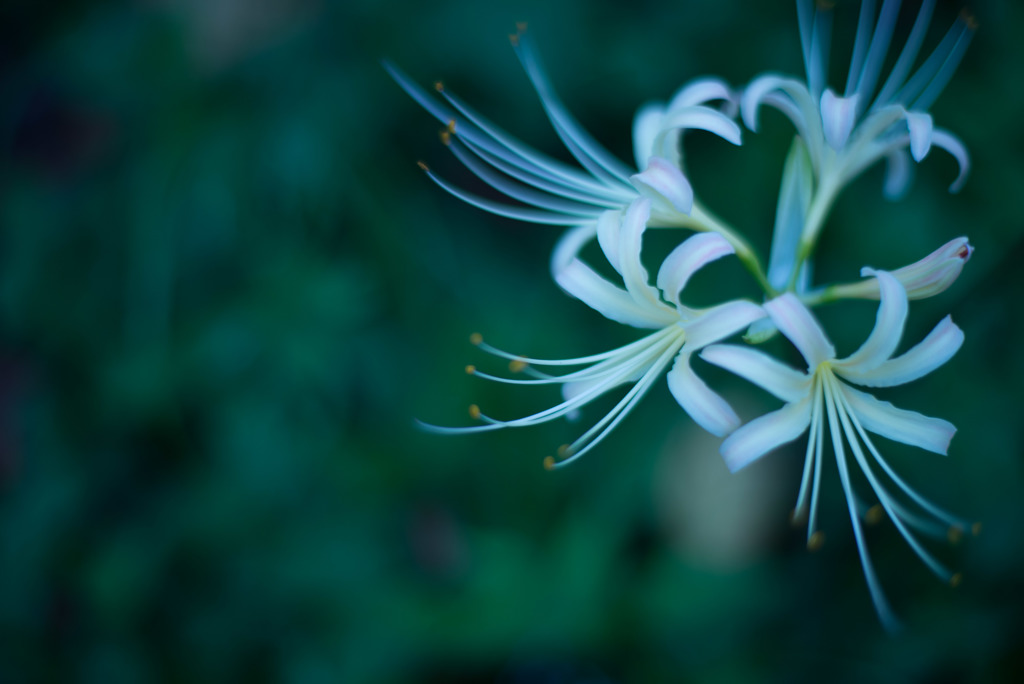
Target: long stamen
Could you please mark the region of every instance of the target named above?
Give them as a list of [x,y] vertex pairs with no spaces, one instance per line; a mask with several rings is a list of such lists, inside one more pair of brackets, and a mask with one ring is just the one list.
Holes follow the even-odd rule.
[[865,63],[857,83],[857,92],[860,97],[859,102],[859,111],[864,111],[867,107],[868,99],[873,91],[889,46],[899,9],[900,0],[885,0],[874,33]]
[[939,577],[948,582],[952,580],[953,573],[943,566],[923,547],[891,505],[891,497],[872,471],[868,462],[862,451],[857,435],[851,422],[860,425],[848,403],[837,380],[834,390],[839,406],[839,417],[843,425],[847,440],[862,471],[878,497],[881,504],[905,540],[926,565]]
[[867,51],[871,34],[871,24],[874,17],[875,0],[863,0],[860,11],[856,36],[851,58],[851,63],[844,93],[844,97],[851,97],[854,93],[857,80],[862,68],[864,59]]
[[825,2],[819,1],[815,17],[813,33],[811,41],[811,49],[812,60],[809,66],[808,82],[812,93],[815,98],[819,98],[827,83],[829,56],[829,48],[832,25],[832,18],[831,5]]
[[917,18],[897,61],[877,96],[872,108],[877,109],[890,103],[892,96],[903,83],[913,64],[923,43],[934,6],[936,0],[924,0],[918,13]]
[[936,77],[969,29],[965,21],[958,19],[948,31],[942,40],[925,62],[918,69],[910,79],[896,94],[892,99],[896,102],[908,104],[917,98]]
[[829,426],[841,482],[847,501],[852,524],[862,566],[868,586],[877,614],[888,631],[896,631],[900,626],[885,597],[870,559],[859,516],[856,510],[843,441],[838,422],[835,389],[830,382],[825,382],[824,390]]
[[591,364],[609,359],[618,355],[631,355],[640,349],[649,347],[662,337],[666,337],[677,331],[670,326],[622,347],[605,352],[584,357],[554,360],[534,358],[507,352],[492,346],[485,342],[478,332],[470,336],[470,342],[485,352],[512,361],[521,361],[530,365],[543,366],[567,366]]

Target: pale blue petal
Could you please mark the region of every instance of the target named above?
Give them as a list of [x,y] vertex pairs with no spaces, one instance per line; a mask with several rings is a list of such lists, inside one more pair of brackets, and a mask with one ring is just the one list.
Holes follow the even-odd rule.
[[831,89],[827,89],[822,95],[820,105],[823,131],[826,141],[833,149],[838,151],[844,148],[856,121],[859,94],[851,97],[838,97]]
[[949,422],[941,419],[925,416],[919,413],[898,408],[887,402],[881,401],[870,395],[840,383],[839,386],[849,406],[862,426],[868,431],[899,442],[924,449],[934,453],[945,455],[956,428]]
[[690,353],[681,353],[677,356],[673,369],[666,375],[669,389],[679,404],[696,423],[715,436],[722,437],[738,427],[741,421],[734,411],[723,398],[709,388],[704,381],[695,374],[689,363]]
[[807,396],[810,391],[812,380],[811,375],[793,369],[762,352],[751,348],[734,345],[715,345],[705,348],[701,353],[701,358],[708,362],[723,368],[757,385],[785,402],[796,402]]
[[811,405],[810,394],[797,403],[792,403],[756,419],[739,428],[723,441],[720,451],[730,471],[735,472],[776,448],[800,437],[807,429],[810,423]]
[[718,233],[699,233],[690,237],[674,249],[663,262],[657,276],[656,284],[668,300],[680,307],[680,294],[691,276],[703,266],[724,256],[734,253],[734,249],[730,243]]
[[676,211],[683,214],[689,214],[693,203],[693,191],[691,185],[679,167],[668,160],[657,156],[650,158],[647,166],[643,172],[631,176],[629,180],[642,195],[660,202],[666,202]]
[[786,293],[766,303],[764,307],[780,331],[798,348],[812,371],[821,363],[835,358],[835,349],[826,337],[819,324],[804,304],[793,293]]
[[890,273],[866,268],[862,274],[876,276],[880,289],[880,302],[874,327],[868,338],[858,350],[845,359],[834,364],[837,369],[852,374],[861,374],[877,367],[890,358],[895,351],[901,339],[908,310],[908,302],[906,292],[902,284]]
[[900,356],[889,360],[869,371],[855,374],[840,371],[843,376],[860,385],[872,387],[886,387],[904,384],[920,378],[946,363],[958,350],[963,343],[964,335],[961,329],[947,315],[931,332],[924,340]]
[[754,321],[763,318],[765,314],[762,308],[756,304],[743,300],[735,300],[700,312],[695,319],[684,324],[686,332],[686,349],[691,352],[713,343],[718,342],[744,329]]

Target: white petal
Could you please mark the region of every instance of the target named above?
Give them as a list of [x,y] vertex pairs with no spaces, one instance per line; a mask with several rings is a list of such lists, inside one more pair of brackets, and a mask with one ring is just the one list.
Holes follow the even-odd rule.
[[840,387],[844,397],[857,419],[866,430],[895,441],[921,448],[934,453],[946,455],[949,443],[956,431],[955,426],[945,420],[925,416],[919,413],[897,408],[888,402],[881,401],[870,395],[840,383]]
[[662,103],[649,103],[640,109],[635,116],[633,124],[633,143],[637,169],[643,169],[647,167],[649,158],[654,154],[655,141],[658,135],[663,129],[662,123],[666,109]]
[[684,86],[672,97],[667,108],[670,112],[716,100],[724,100],[731,101],[733,96],[730,88],[723,80],[712,78],[704,78],[692,82]]
[[758,128],[758,110],[765,96],[779,89],[784,78],[772,74],[768,74],[757,78],[753,81],[743,90],[740,108],[742,119],[746,127],[752,131],[756,132]]
[[958,192],[962,187],[965,181],[970,168],[969,156],[965,147],[959,139],[943,129],[935,129],[932,134],[932,144],[946,150],[955,157],[958,162],[960,171],[958,177],[949,187],[950,192]]
[[844,147],[855,125],[859,94],[851,97],[838,97],[831,89],[827,89],[821,96],[820,106],[824,137],[830,147],[838,151]]
[[637,304],[675,319],[676,312],[661,301],[659,294],[655,288],[649,284],[648,274],[641,260],[642,239],[650,213],[650,201],[645,198],[640,198],[631,203],[627,209],[621,223],[619,257],[622,276],[627,290]]
[[945,363],[958,351],[964,340],[964,333],[947,315],[930,333],[925,339],[900,356],[887,361],[871,371],[850,376],[844,375],[858,384],[873,387],[884,387],[904,384],[922,377]]
[[700,312],[695,320],[684,324],[686,332],[686,349],[692,352],[712,343],[718,342],[744,329],[754,321],[763,318],[765,314],[762,308],[756,304],[743,300],[735,300]]
[[607,210],[599,216],[596,225],[596,233],[600,247],[610,265],[621,275],[620,256],[620,241],[621,223],[623,219],[623,212],[619,210]]
[[593,238],[597,229],[597,223],[589,223],[571,229],[565,232],[556,244],[552,254],[550,265],[551,272],[555,276],[571,262],[576,259],[583,246]]
[[702,359],[727,370],[757,385],[786,402],[795,402],[807,396],[811,388],[812,376],[789,367],[764,353],[754,349],[733,345],[715,345],[705,348],[700,354]]
[[691,186],[682,171],[668,160],[661,157],[654,156],[649,159],[647,167],[643,172],[630,177],[630,181],[639,192],[645,196],[656,200],[665,201],[678,212],[688,214],[692,208],[693,200],[693,191]]
[[701,106],[693,106],[669,113],[664,120],[663,127],[667,129],[701,129],[714,133],[736,145],[742,144],[741,130],[735,122],[724,114],[712,108]]
[[715,436],[722,437],[738,427],[740,423],[739,418],[725,400],[712,390],[694,373],[689,363],[690,353],[681,353],[677,356],[673,369],[666,375],[669,389],[682,408],[702,427]]
[[574,259],[554,274],[556,282],[569,294],[579,299],[593,309],[612,320],[638,328],[659,328],[673,323],[678,318],[674,314],[638,304],[630,294],[601,277],[580,260]]
[[910,136],[910,145],[911,153],[915,161],[920,162],[928,153],[931,147],[933,131],[933,120],[930,114],[922,112],[909,112],[905,113]]
[[730,471],[735,472],[774,449],[798,438],[806,431],[810,423],[811,401],[809,396],[799,402],[788,404],[780,409],[762,416],[739,428],[723,441],[720,451]]
[[718,233],[699,233],[690,237],[674,249],[664,260],[659,270],[656,283],[667,299],[680,306],[680,294],[691,276],[703,266],[724,256],[734,253],[734,249],[730,243]]
[[835,349],[826,337],[819,324],[808,309],[791,293],[786,293],[768,302],[763,306],[781,332],[794,344],[804,357],[810,369],[814,369],[821,363],[835,358]]
[[868,338],[856,352],[834,365],[839,370],[853,374],[863,373],[877,367],[890,358],[895,351],[901,339],[908,310],[908,302],[906,292],[902,284],[891,273],[864,268],[861,276],[876,276],[880,289],[880,302],[874,327]]

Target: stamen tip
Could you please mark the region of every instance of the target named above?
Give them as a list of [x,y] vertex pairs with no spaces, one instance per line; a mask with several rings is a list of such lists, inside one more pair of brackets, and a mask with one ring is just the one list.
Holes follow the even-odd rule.
[[947,532],[947,538],[950,544],[957,544],[963,539],[963,529],[958,525],[952,525]]
[[475,346],[479,346],[483,342],[483,338],[481,334],[475,332],[470,335],[469,340],[471,344]]
[[823,532],[819,530],[813,533],[809,538],[807,546],[810,551],[817,551],[824,545],[825,536]]
[[960,572],[955,572],[951,577],[949,581],[950,586],[955,588],[961,584],[963,580],[963,574]]
[[567,444],[562,444],[557,450],[557,454],[560,459],[564,459],[571,455],[571,445]]
[[982,524],[979,522],[977,522],[972,525],[971,529],[972,535],[977,536],[981,533],[982,529]]
[[434,87],[436,91],[440,93],[444,92],[444,86],[443,82],[439,80],[434,83]]
[[470,416],[473,420],[479,420],[482,414],[481,410],[478,405],[473,404],[468,407],[468,412]]
[[429,169],[426,163],[422,161],[417,161],[417,166],[422,170],[429,173]]
[[477,369],[476,369],[475,365],[470,364],[465,367],[465,370],[466,374],[470,375],[474,375],[475,374]]
[[789,521],[792,526],[797,527],[802,525],[806,520],[806,513],[803,511],[798,511],[797,509],[793,509],[790,513],[789,517]]
[[961,10],[960,15],[961,20],[965,23],[968,30],[975,31],[979,28],[979,24],[974,14],[969,8],[966,7]]
[[448,132],[455,135],[456,129],[456,119],[450,119],[446,126]]
[[555,469],[555,460],[552,456],[548,456],[544,458],[543,464],[545,469],[550,471]]
[[516,28],[518,33],[522,33],[526,31],[528,27],[528,22],[516,22]]
[[508,366],[510,371],[513,373],[520,373],[528,367],[528,363],[521,359],[517,359],[509,362]]
[[446,129],[439,132],[439,137],[442,143],[446,146],[450,146],[451,142],[451,134]]
[[869,508],[865,515],[865,522],[869,525],[874,525],[880,522],[883,517],[883,509],[880,504],[876,504]]

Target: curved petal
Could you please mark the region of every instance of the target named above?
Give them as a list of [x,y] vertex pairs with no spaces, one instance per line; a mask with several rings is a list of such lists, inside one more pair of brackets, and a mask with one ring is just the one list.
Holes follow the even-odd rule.
[[623,212],[619,210],[607,210],[598,217],[596,224],[596,235],[602,251],[610,265],[621,275],[620,254],[620,235]]
[[678,213],[689,214],[693,203],[693,192],[692,187],[681,170],[668,160],[658,156],[654,156],[649,159],[646,169],[642,172],[631,176],[629,180],[642,195],[656,200],[667,201]]
[[[756,132],[758,127],[758,110],[762,103],[766,101],[767,96],[776,91],[782,91],[788,94],[794,100],[801,118],[807,118],[812,111],[817,115],[817,105],[804,84],[794,79],[774,74],[766,74],[755,79],[744,89],[740,103],[740,111],[743,122],[750,130]],[[803,122],[793,117],[797,112],[786,109],[780,108],[793,122],[800,129],[804,129],[807,125]]]
[[734,253],[734,249],[730,243],[718,233],[699,233],[688,238],[674,249],[664,260],[658,272],[656,284],[668,300],[680,307],[680,294],[691,276],[703,266],[724,256]]
[[947,316],[933,329],[925,339],[900,356],[889,360],[869,371],[855,374],[840,373],[845,377],[858,384],[871,387],[886,387],[904,384],[920,378],[946,363],[959,349],[965,339],[961,329],[952,322],[951,317]]
[[637,304],[663,316],[667,314],[671,320],[678,320],[675,311],[662,302],[656,289],[649,284],[648,274],[641,261],[642,238],[650,212],[651,205],[649,200],[641,198],[632,202],[627,209],[621,223],[619,259],[622,277],[627,290]]
[[660,103],[649,103],[641,108],[634,117],[633,128],[633,145],[637,169],[644,169],[648,164],[648,160],[655,152],[655,142],[658,135],[663,129],[662,123],[665,112],[665,106]]
[[845,400],[859,422],[868,431],[896,441],[943,455],[947,453],[949,444],[956,431],[955,426],[944,420],[926,416],[916,412],[901,409],[842,383],[838,383]]
[[701,129],[714,133],[736,145],[740,145],[742,141],[741,131],[737,123],[718,110],[703,106],[693,106],[669,113],[665,118],[662,125],[666,129]]
[[795,402],[809,395],[813,376],[798,371],[755,349],[733,345],[711,345],[701,352],[702,359],[731,372],[757,385],[782,400],[788,402]]
[[812,371],[821,363],[835,358],[835,349],[826,337],[819,324],[804,304],[793,293],[786,293],[764,304],[764,308],[782,333],[798,348]]
[[674,94],[666,110],[672,112],[685,108],[716,100],[732,101],[733,93],[729,86],[722,80],[715,78],[702,78],[685,85]]
[[826,142],[836,151],[843,149],[847,142],[856,122],[857,107],[859,95],[854,95],[850,97],[839,97],[830,89],[826,89],[822,95],[820,101],[820,107],[823,131]]
[[723,441],[720,452],[731,472],[735,472],[776,448],[800,437],[810,425],[811,411],[811,399],[810,395],[798,402],[788,404],[779,409],[753,420],[739,428]]
[[626,291],[614,285],[595,272],[578,258],[579,251],[596,233],[596,224],[588,224],[568,231],[556,245],[551,262],[551,268],[554,279],[566,292],[612,320],[639,328],[654,328],[663,327],[678,321],[678,315],[666,306],[655,308],[642,306]]
[[667,375],[669,389],[679,404],[696,423],[715,436],[722,437],[740,426],[740,419],[726,401],[708,387],[704,381],[695,374],[689,364],[690,354],[684,352],[677,355],[673,368]]
[[959,165],[959,175],[949,187],[949,191],[954,193],[959,191],[962,187],[965,181],[970,168],[970,163],[968,154],[966,148],[960,140],[944,129],[935,129],[932,133],[932,144],[946,150],[955,157]]
[[855,375],[863,373],[877,367],[890,358],[895,351],[901,339],[908,310],[908,301],[905,289],[898,279],[888,272],[864,269],[861,275],[876,276],[880,289],[880,301],[874,328],[867,339],[858,350],[848,357],[834,364],[837,370]]
[[691,352],[698,350],[710,344],[721,341],[745,328],[754,321],[766,317],[763,309],[756,304],[743,300],[734,300],[700,312],[694,320],[683,324],[686,332],[686,349]]
[[911,153],[915,161],[921,162],[930,150],[932,144],[933,128],[933,121],[932,116],[924,112],[917,112],[907,111],[906,117],[910,138],[910,145]]

